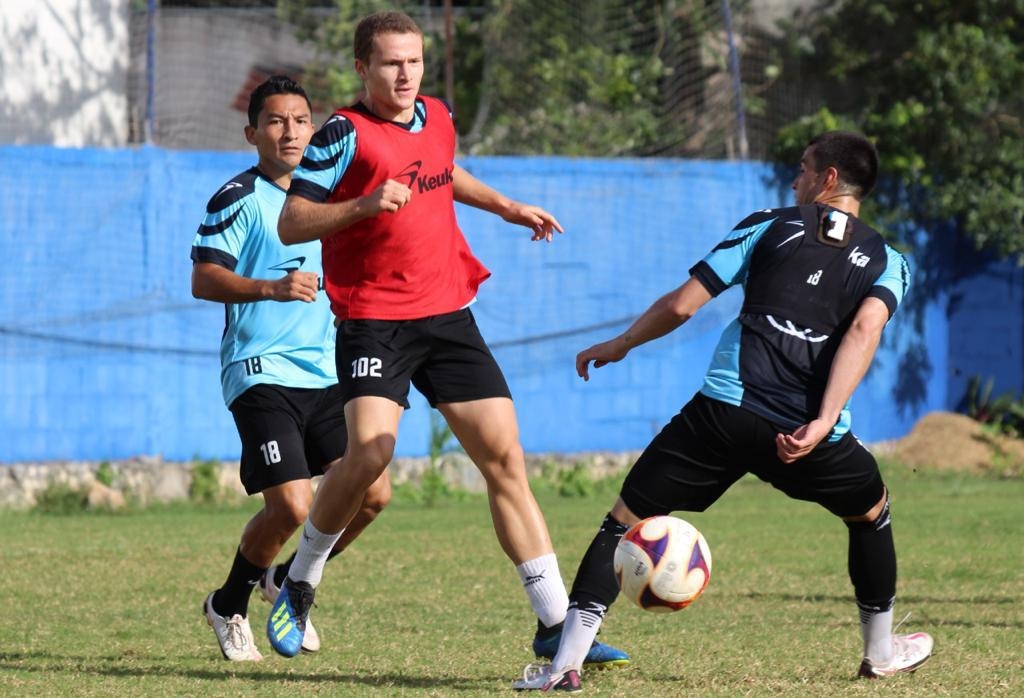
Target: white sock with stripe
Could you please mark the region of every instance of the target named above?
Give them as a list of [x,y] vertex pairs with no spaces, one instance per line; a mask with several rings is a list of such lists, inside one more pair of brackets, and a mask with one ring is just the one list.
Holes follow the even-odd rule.
[[894,613],[892,609],[882,612],[869,612],[862,608],[860,612],[861,630],[864,643],[864,656],[879,666],[887,666],[891,660],[894,652],[892,625]]
[[307,582],[315,588],[319,585],[322,579],[324,566],[331,551],[342,534],[344,529],[335,534],[327,534],[320,531],[307,519],[304,525],[295,557],[289,570],[288,577],[294,581],[302,581]]
[[602,616],[573,607],[568,610],[562,632],[559,649],[552,661],[552,671],[564,671],[570,669],[582,670],[583,663],[597,635],[603,620]]
[[564,619],[568,605],[568,595],[558,567],[556,556],[553,552],[522,563],[516,568],[535,614],[545,626],[550,627],[559,623]]

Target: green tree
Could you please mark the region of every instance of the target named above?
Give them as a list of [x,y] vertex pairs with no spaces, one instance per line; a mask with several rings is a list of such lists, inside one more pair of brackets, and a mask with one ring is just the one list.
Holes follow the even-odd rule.
[[[469,0],[456,7],[454,52],[455,80],[454,106],[463,150],[480,154],[513,153],[584,155],[611,155],[648,152],[659,136],[659,83],[671,73],[658,55],[680,32],[667,7],[676,3],[653,0],[596,0],[579,4],[539,3],[535,0]],[[307,67],[306,85],[315,102],[335,105],[352,103],[361,87],[352,67],[352,33],[358,18],[381,9],[401,9],[415,18],[424,31],[426,72],[422,91],[444,97],[445,47],[442,10],[414,0],[333,0],[333,7],[325,7],[323,0],[278,0],[279,17],[296,27],[298,37],[317,46],[318,61]]]
[[[305,86],[313,102],[328,109],[353,103],[360,93],[361,83],[353,68],[354,61],[352,40],[355,27],[361,17],[380,10],[400,10],[412,13],[418,4],[412,0],[388,2],[384,0],[333,0],[333,4],[320,0],[278,0],[277,9],[279,18],[295,27],[297,38],[316,47],[316,59],[306,67]],[[437,66],[433,52],[436,42],[435,37],[425,29],[423,37],[426,67]],[[424,87],[430,86],[434,76],[428,72],[424,79]]]
[[484,43],[481,104],[467,137],[468,150],[485,153],[591,155],[609,156],[644,151],[658,136],[658,82],[667,72],[658,54],[665,42],[665,24],[661,2],[644,1],[596,0],[573,11],[541,11],[534,0],[504,0],[495,4],[483,23]]
[[798,80],[810,90],[821,88],[823,107],[782,129],[771,153],[790,178],[792,165],[811,133],[830,128],[856,128],[875,140],[882,154],[884,175],[889,178],[866,213],[879,219],[884,228],[899,229],[901,222],[917,225],[951,227],[966,235],[976,246],[1024,261],[1024,0],[844,0],[838,4],[827,1],[797,16],[787,28],[792,39],[782,57],[783,79]]

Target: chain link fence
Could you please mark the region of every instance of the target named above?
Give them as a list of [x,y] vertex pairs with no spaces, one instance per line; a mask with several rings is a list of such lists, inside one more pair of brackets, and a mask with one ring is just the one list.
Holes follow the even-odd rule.
[[[438,3],[405,3],[427,34],[427,72],[423,90],[449,99],[455,108],[460,132],[460,150],[466,154],[530,154],[728,159],[763,159],[778,127],[815,108],[820,100],[791,79],[782,83],[775,48],[786,39],[777,23],[808,4],[807,0],[667,0],[611,3],[582,0],[506,0],[483,7],[453,7],[449,17]],[[245,150],[242,128],[249,89],[271,73],[282,72],[303,80],[314,97],[318,121],[335,107],[356,100],[357,94],[330,88],[330,73],[351,73],[351,50],[346,38],[303,40],[297,24],[286,22],[276,6],[183,7],[154,1],[133,3],[130,17],[129,140],[176,149]],[[312,7],[305,12],[306,25],[323,28],[337,18],[338,9]],[[445,27],[452,27],[452,51],[448,51]],[[445,81],[448,68],[455,80]]]

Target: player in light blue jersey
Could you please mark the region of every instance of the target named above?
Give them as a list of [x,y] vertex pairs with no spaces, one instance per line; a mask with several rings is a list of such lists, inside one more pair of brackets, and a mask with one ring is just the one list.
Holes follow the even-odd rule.
[[[237,661],[261,660],[247,619],[248,601],[257,583],[265,599],[273,601],[294,557],[272,568],[275,557],[306,516],[312,499],[311,476],[319,475],[345,452],[347,437],[342,402],[338,397],[333,316],[321,282],[320,241],[287,247],[278,238],[277,221],[294,168],[298,165],[313,133],[310,103],[302,87],[287,77],[275,76],[258,86],[251,94],[245,136],[258,152],[258,164],[231,179],[214,194],[192,244],[192,292],[196,298],[225,303],[225,327],[221,343],[221,378],[224,400],[233,415],[242,444],[239,475],[248,494],[262,493],[265,507],[247,523],[226,582],[204,600],[203,611],[226,659]],[[332,552],[340,552],[373,520],[391,497],[387,471],[366,492],[360,511]],[[302,650],[319,650],[319,635],[308,627]]]

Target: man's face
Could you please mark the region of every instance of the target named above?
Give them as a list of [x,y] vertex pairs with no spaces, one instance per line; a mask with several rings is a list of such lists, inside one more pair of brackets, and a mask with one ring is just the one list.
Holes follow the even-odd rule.
[[272,171],[264,173],[273,177],[289,173],[297,167],[314,132],[310,111],[306,101],[302,96],[294,94],[277,94],[267,98],[258,117],[256,128],[246,126],[246,136],[248,141],[257,148],[261,166]]
[[799,170],[792,184],[795,195],[797,205],[804,205],[813,203],[820,192],[826,174],[815,172],[815,165],[813,157],[813,147],[808,147],[802,155],[799,166]]
[[415,33],[387,33],[374,36],[373,49],[367,62],[356,60],[356,69],[363,81],[372,106],[379,117],[390,120],[401,119],[411,119],[416,97],[419,92],[424,70],[422,37]]

